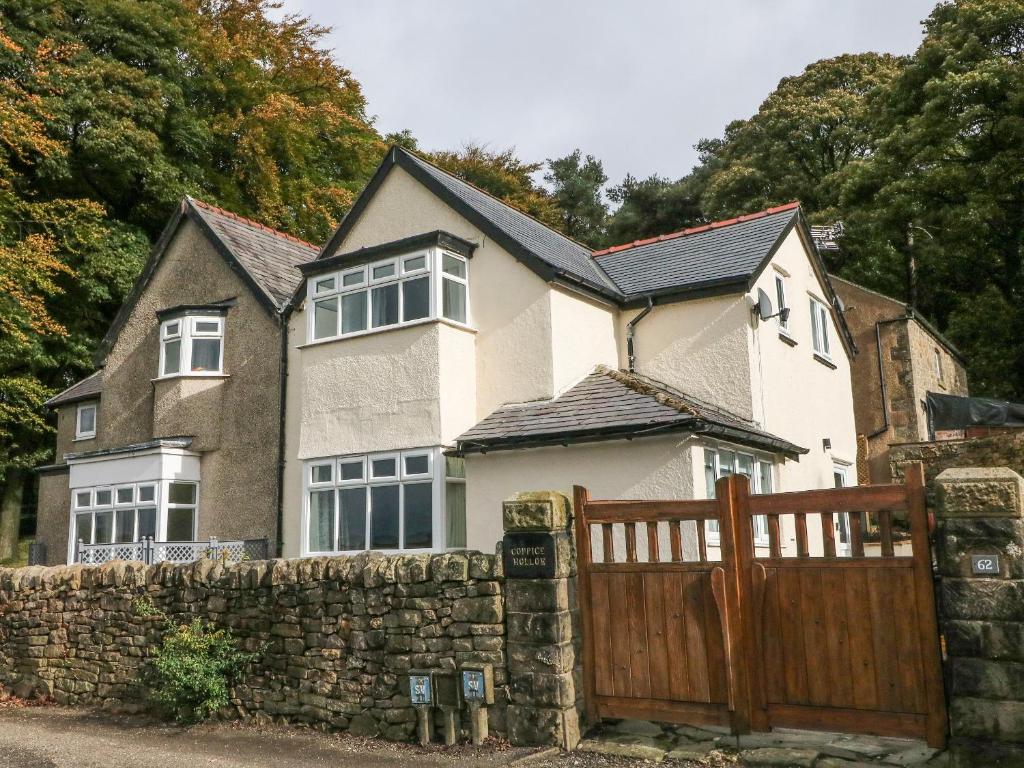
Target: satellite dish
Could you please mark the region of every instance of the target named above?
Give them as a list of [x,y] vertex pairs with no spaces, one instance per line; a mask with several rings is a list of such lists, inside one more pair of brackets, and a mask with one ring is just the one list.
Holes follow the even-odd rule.
[[762,321],[770,319],[773,315],[773,308],[771,300],[767,293],[762,289],[758,288],[757,313]]

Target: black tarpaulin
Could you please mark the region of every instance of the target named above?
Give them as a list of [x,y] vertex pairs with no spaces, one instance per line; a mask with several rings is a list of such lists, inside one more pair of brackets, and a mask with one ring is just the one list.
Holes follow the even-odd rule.
[[985,398],[956,396],[929,392],[926,397],[926,403],[931,431],[942,430],[958,430],[973,426],[991,426],[1024,427],[1024,404]]

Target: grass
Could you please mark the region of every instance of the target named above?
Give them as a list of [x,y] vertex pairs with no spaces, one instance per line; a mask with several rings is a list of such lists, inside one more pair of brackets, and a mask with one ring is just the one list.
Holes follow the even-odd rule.
[[6,559],[0,559],[0,567],[18,567],[28,565],[28,560],[29,546],[33,540],[32,538],[24,538],[19,541],[16,555],[12,558]]

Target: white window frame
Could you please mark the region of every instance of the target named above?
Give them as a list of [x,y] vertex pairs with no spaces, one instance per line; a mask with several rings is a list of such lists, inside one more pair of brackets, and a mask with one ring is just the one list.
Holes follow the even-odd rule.
[[[314,344],[386,331],[395,328],[436,321],[442,321],[470,329],[469,260],[461,255],[437,247],[413,251],[330,273],[312,276],[308,279],[307,294],[307,344]],[[373,327],[372,323],[373,315],[373,290],[394,284],[398,284],[398,322]],[[405,283],[428,277],[428,307],[426,316],[406,319],[404,301]],[[466,301],[466,318],[464,322],[443,316],[443,286],[446,279],[465,285]],[[343,296],[365,293],[365,313],[361,330],[342,332],[343,313],[342,308]],[[316,303],[331,299],[335,300],[336,314],[335,332],[330,335],[315,337]],[[443,272],[444,256],[456,259],[463,264],[466,278]],[[375,277],[374,271],[387,265],[394,271],[390,275]],[[407,268],[407,262],[423,257],[423,266]],[[345,286],[345,280],[358,275],[358,282]],[[329,288],[320,286],[331,279],[334,286]]]
[[[75,426],[75,440],[82,440],[95,438],[97,433],[98,419],[98,403],[81,403],[76,407]],[[82,414],[90,409],[93,413],[93,427],[91,431],[82,429]]]
[[830,312],[828,306],[815,296],[809,295],[811,319],[811,340],[813,353],[827,360],[832,361],[831,351],[830,326]]
[[943,370],[940,348],[936,347],[933,350],[933,357],[935,373],[939,383],[944,383]]
[[[445,463],[441,446],[312,459],[305,462],[301,523],[301,556],[306,557],[359,553],[369,550],[372,539],[372,488],[395,485],[401,489],[407,485],[431,483],[431,546],[411,548],[405,547],[405,491],[400,489],[398,497],[398,548],[373,550],[388,553],[433,553],[446,551],[445,506]],[[335,545],[340,532],[341,514],[340,491],[353,488],[364,488],[366,493],[365,510],[365,536],[362,549],[349,549],[311,550],[310,545],[310,492],[334,490],[334,503],[333,508]],[[329,463],[334,463],[332,482],[312,483],[312,467]],[[396,463],[395,475],[374,476],[372,470],[373,462],[392,458]],[[363,475],[361,479],[342,480],[341,464],[361,463]],[[406,458],[422,456],[427,457],[427,472],[409,473],[406,468]]]
[[[195,481],[172,479],[165,479],[160,484],[164,503],[160,505],[161,513],[158,523],[158,529],[160,533],[159,541],[167,541],[167,531],[169,514],[172,509],[193,509],[193,518],[192,543],[197,540],[200,519],[201,489],[201,484]],[[191,485],[195,487],[195,500],[193,504],[170,503],[170,486],[173,484]]]
[[[161,522],[164,512],[161,504],[160,481],[145,481],[136,483],[125,483],[114,485],[106,485],[72,489],[72,507],[70,511],[70,534],[72,555],[77,547],[80,536],[78,525],[78,516],[88,514],[92,519],[90,541],[83,541],[84,544],[116,544],[117,520],[117,513],[129,510],[133,511],[133,541],[124,543],[134,543],[140,541],[138,529],[138,513],[140,509],[155,509],[154,535],[159,536],[161,529]],[[96,530],[96,514],[111,512],[111,528],[109,541],[97,542],[95,538]],[[132,489],[132,502],[118,502],[118,491]],[[98,494],[107,491],[111,493],[110,504],[98,504]],[[141,492],[143,488],[153,488],[153,499],[148,501],[141,500]],[[90,499],[87,505],[78,505],[78,494],[87,494]]]
[[[198,314],[184,314],[160,322],[160,340],[159,379],[186,377],[218,377],[224,375],[225,319],[222,315]],[[216,370],[206,371],[192,371],[192,339],[219,339],[219,356]],[[168,342],[180,340],[178,372],[166,373],[167,353],[166,349]],[[217,331],[201,331],[197,329],[197,324],[203,322],[216,322]],[[177,326],[177,331],[172,333],[171,326]]]
[[[701,457],[707,483],[706,473],[707,465],[706,458],[708,453],[714,453],[714,468],[715,480],[733,474],[742,474],[738,471],[740,456],[751,460],[750,492],[754,494],[770,493],[774,491],[776,472],[774,460],[771,456],[724,444],[704,446]],[[763,547],[770,546],[767,516],[759,515],[753,517],[754,545]],[[720,545],[719,520],[708,520],[705,525],[706,543],[715,546]],[[772,487],[766,490],[762,487],[761,474],[761,465],[767,465],[770,469],[770,475]],[[721,461],[723,453],[731,453],[733,457],[733,467],[727,472],[722,471]],[[714,498],[715,487],[712,483],[706,490],[706,498]]]
[[780,332],[787,336],[790,336],[789,321],[788,317],[783,320],[782,311],[788,308],[786,293],[785,276],[779,272],[775,271],[774,280],[777,306],[775,310],[777,314],[776,319]]

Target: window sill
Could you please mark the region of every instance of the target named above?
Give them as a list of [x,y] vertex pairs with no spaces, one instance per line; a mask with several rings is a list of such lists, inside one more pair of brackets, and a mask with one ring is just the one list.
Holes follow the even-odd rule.
[[831,359],[819,353],[815,352],[813,355],[814,359],[823,365],[835,371],[838,367]]
[[154,383],[179,379],[225,379],[230,378],[230,374],[220,373],[196,373],[175,374],[157,377],[150,381]]
[[779,338],[785,343],[790,346],[793,347],[797,346],[798,344],[797,340],[788,333],[780,330],[778,334]]
[[425,319],[413,321],[406,323],[361,331],[344,335],[309,341],[295,346],[294,349],[303,349],[336,342],[382,334],[418,327],[435,323],[448,326],[452,328],[474,334],[479,331],[471,326],[444,318],[425,318]]
[[72,442],[83,442],[92,440],[96,439],[96,433],[89,434],[77,435],[73,438]]

